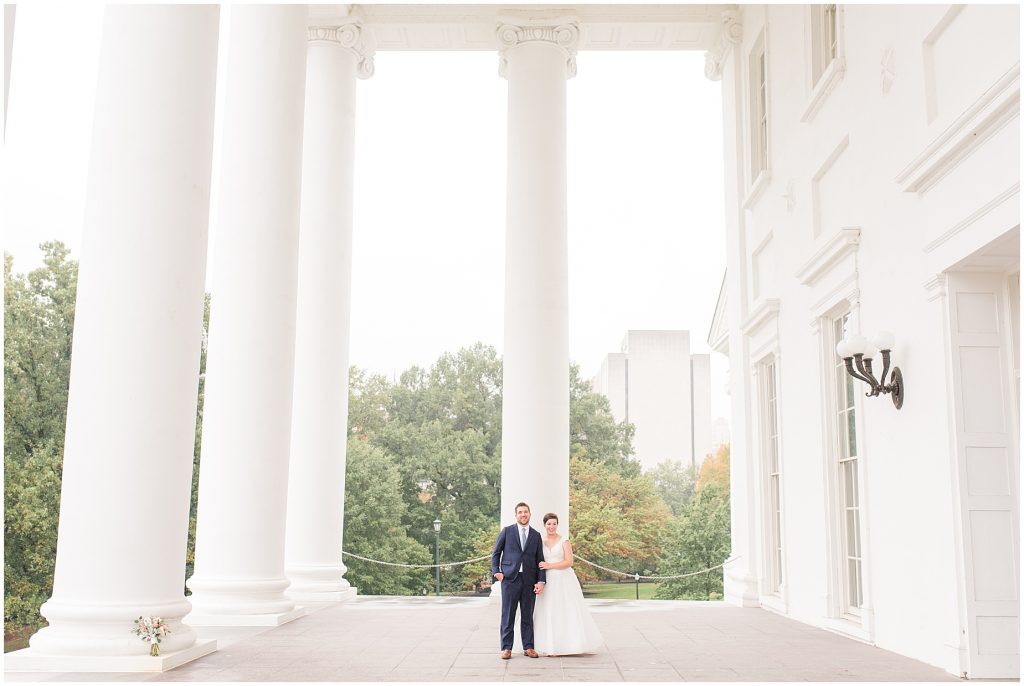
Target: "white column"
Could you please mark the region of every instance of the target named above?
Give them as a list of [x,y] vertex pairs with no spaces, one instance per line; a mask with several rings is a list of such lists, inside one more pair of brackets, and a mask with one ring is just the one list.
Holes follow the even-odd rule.
[[298,235],[306,50],[306,5],[239,5],[232,8],[227,68],[219,223],[216,232],[198,506],[194,576],[189,581],[194,609],[188,620],[194,624],[274,625],[298,616],[293,603],[285,594],[284,545],[292,399]]
[[295,336],[295,368],[285,557],[286,573],[291,585],[287,594],[294,600],[343,600],[355,596],[355,590],[343,576],[346,570],[342,560],[348,401],[353,176],[356,76],[370,77],[374,65],[357,22],[309,28],[304,137],[302,203],[300,226],[298,295]]
[[566,79],[575,74],[574,54],[579,35],[577,24],[566,21],[541,26],[504,24],[498,28],[502,75],[508,79],[508,149],[503,410],[501,522],[512,522],[516,502],[527,501],[538,521],[545,511],[558,513],[564,533],[568,528],[569,386],[568,311],[568,268],[566,186]]
[[[194,648],[196,633],[180,621],[191,608],[183,593],[205,281],[219,10],[214,6],[111,6],[105,10],[76,310],[54,588],[52,597],[40,609],[50,625],[33,636],[27,653],[66,657],[47,663],[54,669],[82,669],[85,657],[148,655],[148,646],[129,632],[139,615],[161,616],[172,628],[162,646],[166,653]],[[131,657],[106,662],[111,671],[135,671]]]
[[705,75],[714,80],[722,79],[725,159],[725,204],[729,305],[728,317],[730,362],[731,442],[730,474],[731,504],[731,562],[724,567],[724,598],[726,602],[741,606],[759,606],[758,563],[753,504],[755,500],[753,472],[751,400],[754,396],[750,374],[748,341],[741,328],[747,317],[744,214],[741,207],[745,189],[743,104],[740,51],[742,28],[740,13],[726,9],[722,14],[722,32],[716,46],[705,55]]

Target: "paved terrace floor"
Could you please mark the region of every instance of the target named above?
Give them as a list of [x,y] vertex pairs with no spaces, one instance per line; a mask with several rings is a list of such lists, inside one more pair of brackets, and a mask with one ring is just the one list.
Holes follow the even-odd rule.
[[6,673],[7,681],[308,681],[510,682],[773,681],[958,681],[941,669],[761,610],[735,607],[719,602],[665,601],[587,601],[607,644],[599,653],[587,656],[526,658],[520,650],[508,661],[499,660],[498,639],[499,606],[483,598],[407,598],[366,596],[345,604],[332,604],[275,629],[200,629],[200,636],[219,638],[219,651],[164,674]]

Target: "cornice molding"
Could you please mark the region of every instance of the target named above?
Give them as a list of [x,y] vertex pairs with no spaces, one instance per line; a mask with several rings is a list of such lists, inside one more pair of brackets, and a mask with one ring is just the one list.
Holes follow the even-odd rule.
[[797,272],[796,277],[803,285],[810,286],[814,284],[835,265],[846,256],[857,251],[861,232],[859,227],[847,227],[841,229],[827,241],[820,248]]
[[357,57],[357,76],[362,79],[366,79],[372,76],[375,70],[374,61],[374,51],[371,40],[360,22],[355,20],[329,25],[309,26],[307,30],[308,41],[311,45],[316,44],[335,46],[349,51]]
[[454,50],[497,51],[499,47],[495,26],[506,23],[517,25],[523,22],[556,25],[563,17],[573,17],[579,22],[580,42],[577,50],[706,50],[714,46],[721,29],[720,15],[723,9],[735,9],[735,5],[632,4],[604,5],[588,4],[574,5],[382,4],[352,5],[348,12],[360,17],[368,32],[374,36],[376,51],[411,51]]
[[577,70],[575,57],[580,43],[580,27],[577,19],[567,17],[555,22],[527,22],[508,19],[499,24],[497,28],[497,37],[499,48],[499,75],[503,78],[507,78],[508,68],[508,52],[519,46],[530,43],[544,43],[558,47],[565,51],[566,59],[567,78],[574,78]]
[[944,130],[911,162],[896,176],[895,181],[907,192],[924,192],[1020,113],[1020,66],[1019,61],[987,90],[959,117]]

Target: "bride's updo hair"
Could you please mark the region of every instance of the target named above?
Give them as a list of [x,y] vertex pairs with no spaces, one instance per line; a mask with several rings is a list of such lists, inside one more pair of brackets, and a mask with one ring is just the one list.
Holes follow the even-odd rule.
[[543,524],[546,524],[548,521],[553,519],[557,522],[559,522],[558,516],[554,513],[546,513],[543,518]]

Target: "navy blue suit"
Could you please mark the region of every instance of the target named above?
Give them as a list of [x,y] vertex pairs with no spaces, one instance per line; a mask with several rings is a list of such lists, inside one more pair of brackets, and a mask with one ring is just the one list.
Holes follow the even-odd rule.
[[491,571],[493,576],[500,572],[504,575],[501,585],[502,606],[501,621],[501,650],[511,650],[514,642],[514,625],[517,606],[521,612],[521,636],[524,650],[534,647],[533,615],[536,596],[533,589],[536,582],[546,582],[546,572],[538,567],[543,558],[542,539],[540,533],[529,526],[525,550],[521,545],[519,523],[502,528],[496,541],[492,555]]

